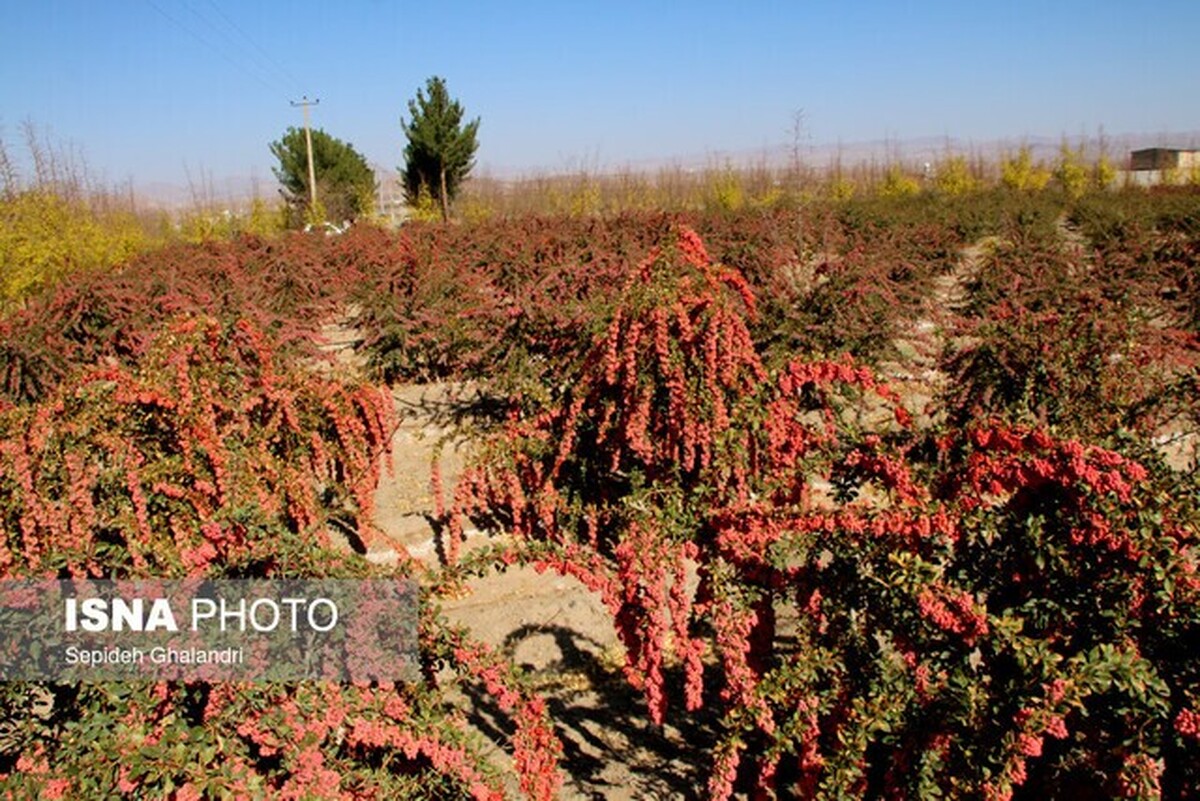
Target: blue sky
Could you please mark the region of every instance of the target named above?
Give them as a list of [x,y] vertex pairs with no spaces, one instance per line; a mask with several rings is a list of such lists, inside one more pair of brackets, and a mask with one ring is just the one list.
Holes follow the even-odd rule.
[[184,183],[189,176],[255,176],[269,184],[273,162],[267,145],[302,117],[288,102],[306,95],[320,99],[312,123],[351,143],[373,162],[393,168],[401,159],[400,116],[428,75],[440,74],[471,116],[481,116],[479,166],[498,174],[617,167],[636,162],[750,151],[788,143],[793,114],[803,108],[807,143],[945,136],[968,140],[1110,133],[1190,132],[1200,129],[1200,108],[1194,100],[1200,71],[1200,1],[886,2],[623,2],[391,2],[387,0],[0,0],[6,42],[0,53],[0,124],[10,150],[19,150],[19,124],[29,119],[58,141],[78,144],[90,168],[109,181]]

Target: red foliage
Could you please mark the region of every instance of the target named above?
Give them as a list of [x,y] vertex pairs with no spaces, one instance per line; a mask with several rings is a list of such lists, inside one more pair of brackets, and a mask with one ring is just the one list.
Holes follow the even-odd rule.
[[[941,441],[933,464],[912,457],[919,442],[895,393],[853,362],[794,360],[771,372],[757,355],[746,322],[755,305],[743,281],[710,262],[694,234],[684,228],[630,271],[619,301],[556,408],[508,423],[458,489],[454,510],[504,526],[523,542],[519,557],[579,579],[605,602],[626,652],[626,676],[645,696],[652,721],[664,722],[673,692],[666,666],[681,665],[685,708],[716,703],[724,713],[725,739],[718,745],[708,790],[721,799],[743,779],[764,792],[890,794],[963,785],[998,798],[1030,780],[1032,762],[1048,757],[1045,737],[1063,739],[1067,712],[1106,692],[1136,693],[1137,679],[1113,683],[1113,664],[1129,659],[1129,676],[1152,668],[1124,647],[1147,624],[1175,643],[1198,612],[1193,543],[1183,522],[1167,514],[1158,528],[1146,522],[1163,511],[1152,495],[1148,470],[1125,456],[1035,429],[983,421]],[[1028,688],[1051,680],[1056,659],[1073,665],[1076,689],[1035,707]],[[1072,607],[1061,621],[1039,622],[1034,599]],[[964,681],[979,693],[977,706],[961,710],[948,702]],[[1155,605],[1143,602],[1155,575],[1167,574],[1172,584]],[[703,693],[705,673],[718,666],[719,693]],[[1045,646],[1062,651],[1054,660],[1025,662]],[[779,636],[781,615],[787,615],[792,646]],[[919,774],[871,766],[923,765]],[[1015,635],[1012,620],[1028,617],[1026,634]],[[1137,714],[1160,715],[1151,702]],[[932,726],[938,737],[916,736]]]
[[34,406],[10,410],[0,422],[0,513],[7,536],[0,544],[0,559],[6,573],[90,575],[181,575],[207,572],[212,565],[273,564],[289,542],[329,545],[326,527],[332,515],[359,521],[359,537],[369,540],[372,496],[392,427],[390,396],[366,386],[349,386],[279,363],[260,331],[244,321],[227,328],[213,320],[193,319],[176,324],[148,342],[139,367],[94,367]]
[[[604,602],[626,654],[625,675],[660,725],[674,707],[719,711],[708,790],[712,796],[887,797],[1057,795],[1083,782],[1110,796],[1194,797],[1199,779],[1194,640],[1200,609],[1194,486],[1156,461],[1146,438],[1196,427],[1195,244],[1186,220],[1129,231],[1093,251],[1062,246],[1050,203],[1024,199],[948,324],[950,388],[941,400],[951,432],[917,431],[899,397],[864,366],[887,356],[954,258],[976,210],[941,210],[935,223],[871,203],[770,214],[507,221],[476,226],[424,226],[167,250],[43,298],[0,322],[0,573],[133,574],[363,570],[320,551],[329,524],[370,537],[371,491],[390,429],[388,400],[375,389],[320,377],[289,359],[312,352],[321,323],[357,307],[371,366],[384,378],[485,378],[510,411],[445,510],[437,465],[432,481],[451,563],[458,559],[464,513],[517,535],[495,558],[575,576]],[[121,720],[90,744],[27,715],[19,749],[0,751],[1,782],[18,790],[70,797],[88,775],[123,792],[199,797],[218,774],[227,793],[278,797],[500,796],[504,783],[467,740],[437,681],[485,694],[511,719],[514,774],[527,797],[553,797],[560,748],[546,707],[505,660],[426,614],[421,624],[425,680],[398,688],[154,686],[119,695],[87,687],[56,716]],[[212,757],[156,772],[137,753],[176,746]],[[9,687],[4,709],[26,709],[26,700]]]
[[141,255],[114,273],[88,273],[79,275],[0,322],[0,396],[12,403],[25,403],[45,397],[71,370],[99,363],[136,363],[162,328],[183,316],[209,316],[228,324],[244,319],[272,339],[274,347],[289,355],[314,355],[320,325],[345,303],[352,288],[363,282],[358,262],[366,243],[378,236],[369,229],[356,230],[337,240],[293,234],[269,241],[247,236],[231,242],[173,246]]

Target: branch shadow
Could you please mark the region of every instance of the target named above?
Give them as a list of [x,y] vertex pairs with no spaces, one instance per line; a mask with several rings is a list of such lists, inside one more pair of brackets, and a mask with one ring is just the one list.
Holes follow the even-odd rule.
[[[401,392],[401,385],[393,386],[393,395],[396,409],[402,417],[418,418],[430,424],[456,432],[450,437],[466,436],[501,423],[508,417],[509,405],[507,399],[485,392],[480,386],[471,384],[452,386],[442,384],[414,385],[406,387],[407,391]],[[404,397],[419,390],[420,394],[416,397]]]
[[[651,722],[642,695],[628,684],[619,668],[604,664],[602,643],[567,626],[528,623],[508,634],[502,648],[510,659],[515,657],[518,646],[534,637],[551,637],[560,657],[537,670],[528,664],[520,665],[533,676],[546,703],[563,749],[560,765],[566,776],[565,792],[571,797],[599,800],[615,798],[658,798],[699,799],[705,797],[704,787],[717,729],[717,715],[704,711],[683,714],[682,670],[667,670],[668,722],[660,728]],[[493,742],[507,744],[514,731],[509,719],[480,685],[465,690],[472,703],[468,720]]]

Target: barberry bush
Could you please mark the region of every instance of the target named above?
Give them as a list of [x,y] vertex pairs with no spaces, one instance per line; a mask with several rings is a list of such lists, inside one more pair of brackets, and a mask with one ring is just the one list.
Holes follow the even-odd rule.
[[364,280],[359,268],[370,264],[360,254],[371,233],[356,231],[333,241],[317,234],[291,234],[272,240],[246,235],[232,241],[174,245],[145,253],[109,272],[92,271],[75,275],[72,281],[30,297],[22,308],[0,318],[0,403],[25,404],[44,397],[77,367],[115,361],[132,367],[162,328],[181,316],[209,316],[226,324],[245,319],[269,337],[282,358],[316,356],[321,326],[346,308],[349,293]]
[[1098,246],[1065,244],[1059,232],[1011,224],[966,282],[966,303],[947,328],[951,336],[941,366],[950,379],[941,401],[951,423],[961,426],[982,416],[1000,416],[1013,422],[1049,426],[1060,434],[1121,448],[1136,447],[1148,454],[1155,439],[1195,435],[1200,423],[1197,388],[1200,364],[1200,341],[1191,322],[1192,311],[1179,276],[1187,272],[1187,251],[1176,233],[1145,233],[1134,223],[1128,228],[1113,222]]
[[[522,561],[578,578],[604,601],[626,653],[626,674],[660,724],[674,703],[689,711],[714,705],[723,720],[707,787],[713,798],[728,798],[739,788],[763,795],[814,797],[1010,797],[1016,792],[1064,794],[1086,785],[1108,796],[1186,795],[1194,790],[1197,743],[1192,734],[1200,663],[1185,643],[1200,623],[1195,504],[1171,501],[1159,476],[1118,453],[1058,436],[1046,428],[979,419],[932,440],[915,432],[900,399],[867,369],[845,360],[795,360],[771,370],[762,363],[749,333],[756,301],[740,274],[712,262],[696,233],[681,227],[631,271],[614,311],[558,407],[510,422],[459,486],[455,511],[515,534],[517,543],[468,560]],[[451,559],[458,530],[451,525]]]
[[[1096,198],[995,191],[945,201],[935,195],[698,214],[492,220],[473,226],[418,224],[395,234],[360,226],[340,237],[247,238],[147,253],[109,275],[86,274],[0,318],[0,576],[396,576],[453,588],[470,572],[523,563],[579,578],[607,607],[626,658],[625,675],[655,723],[697,714],[716,731],[705,787],[710,797],[1198,797],[1200,682],[1196,474],[1165,466],[1152,446],[1158,437],[1197,429],[1194,198],[1182,193]],[[560,752],[549,710],[509,662],[421,605],[421,680],[391,686],[150,684],[68,686],[8,683],[0,692],[0,793],[13,797],[554,797]],[[429,576],[408,560],[384,569],[355,556],[374,535],[370,503],[394,421],[386,392],[336,373],[312,370],[322,325],[335,316],[357,322],[375,380],[474,379],[502,402],[475,464],[458,483],[444,533],[448,566]],[[948,387],[918,419],[870,367],[898,358],[893,343],[928,306],[934,280],[956,267],[963,246],[995,234],[967,285],[964,305],[943,313]],[[499,768],[467,724],[463,689],[507,714],[511,763]],[[464,518],[515,536],[460,554]]]
[[[196,317],[171,323],[149,340],[137,364],[84,367],[39,401],[0,412],[0,577],[416,577],[412,563],[382,569],[334,545],[333,531],[361,550],[372,539],[371,502],[393,428],[390,396],[376,387],[319,375],[299,361],[280,361],[270,338],[248,322]],[[0,743],[0,792],[4,797],[337,798],[552,798],[558,783],[558,744],[544,706],[504,658],[445,623],[431,606],[423,605],[420,622],[421,677],[397,684],[146,682],[66,685],[9,681],[0,688],[5,723]],[[449,690],[478,684],[512,720],[512,771],[495,768],[479,735],[470,733],[461,709],[447,700]]]
[[210,318],[190,318],[164,329],[150,344],[136,368],[117,364],[84,369],[36,405],[11,408],[0,417],[0,522],[5,535],[0,551],[2,569],[37,576],[177,576],[206,573],[211,566],[248,575],[309,572],[318,568],[319,546],[329,547],[329,526],[339,525],[364,540],[369,538],[372,495],[391,428],[390,397],[370,386],[351,386],[278,363],[266,337],[247,322],[224,325]]
[[[426,676],[423,680],[369,685],[322,682],[135,682],[56,685],[11,682],[0,687],[0,707],[6,715],[0,747],[0,793],[6,798],[80,798],[119,797],[190,799],[241,798],[366,800],[468,798],[492,801],[516,797],[550,801],[562,782],[556,766],[560,748],[542,700],[530,693],[509,663],[487,647],[454,630],[426,609],[421,621],[421,647]],[[489,759],[487,743],[467,727],[463,710],[448,701],[448,692],[476,685],[512,718],[513,769],[503,772]]]

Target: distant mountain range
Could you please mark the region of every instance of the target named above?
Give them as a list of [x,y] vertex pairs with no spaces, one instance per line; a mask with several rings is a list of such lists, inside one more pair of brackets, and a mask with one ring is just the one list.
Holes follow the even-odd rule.
[[[799,155],[803,164],[821,170],[839,161],[843,167],[899,161],[912,166],[936,162],[948,154],[975,156],[992,161],[1025,145],[1030,148],[1035,159],[1050,161],[1056,158],[1063,136],[1031,136],[978,140],[941,136],[800,145]],[[135,195],[143,205],[175,210],[200,206],[217,209],[245,207],[255,196],[271,202],[277,198],[279,188],[274,179],[249,176],[227,176],[217,180],[208,177],[200,187],[157,182],[134,186]],[[721,166],[782,168],[789,165],[796,152],[791,144],[778,144],[761,148],[697,153],[613,163],[592,168],[596,172],[651,172],[666,168],[697,170]],[[1132,150],[1150,147],[1200,148],[1200,131],[1104,135],[1104,148],[1119,166]],[[534,175],[547,175],[563,171],[549,166],[520,168],[498,165],[482,165],[481,173],[501,181]],[[399,176],[393,166],[373,165],[378,179],[396,193]],[[1066,137],[1070,147],[1084,146],[1088,154],[1097,154],[1102,144],[1098,136]]]

